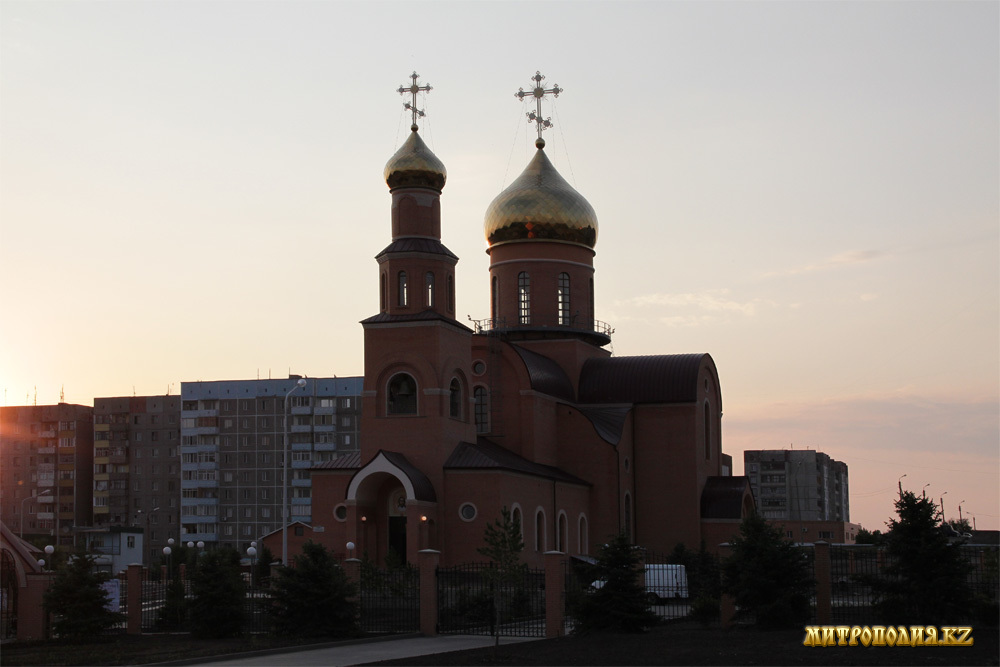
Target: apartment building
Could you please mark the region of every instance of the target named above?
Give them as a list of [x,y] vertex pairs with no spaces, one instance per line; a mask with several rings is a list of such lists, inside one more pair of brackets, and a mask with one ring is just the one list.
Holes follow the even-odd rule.
[[46,538],[54,544],[73,546],[77,529],[89,527],[92,520],[93,411],[89,406],[60,403],[56,405],[1,407],[0,413],[0,517],[6,525],[26,539]]
[[180,430],[181,396],[157,396],[94,398],[94,480],[93,485],[94,523],[97,528],[135,528],[144,533],[142,561],[147,566],[156,562],[169,538],[178,538],[180,533]]
[[766,518],[799,521],[824,521],[849,522],[848,466],[844,463],[833,459],[824,453],[813,450],[749,450],[744,452],[744,468],[757,502],[758,511]]
[[282,526],[284,443],[287,434],[289,455],[289,492],[292,521],[312,522],[312,486],[309,468],[315,463],[332,461],[344,455],[357,452],[363,378],[304,378],[292,375],[288,379],[193,382],[181,383],[181,540],[231,546],[242,552],[253,541]]

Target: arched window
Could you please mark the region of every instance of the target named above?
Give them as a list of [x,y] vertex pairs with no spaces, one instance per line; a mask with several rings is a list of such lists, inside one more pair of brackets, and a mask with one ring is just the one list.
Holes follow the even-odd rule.
[[595,314],[595,307],[594,284],[594,279],[591,277],[589,280],[589,319],[591,320],[592,326],[594,326]]
[[494,321],[494,326],[498,316],[498,278],[494,276],[491,282],[491,317]]
[[535,552],[543,552],[546,550],[545,539],[545,518],[543,510],[539,509],[536,511],[535,522]]
[[434,288],[435,278],[433,272],[427,272],[425,275],[425,305],[428,307],[433,307],[434,303]]
[[454,378],[451,381],[449,388],[449,415],[453,418],[460,419],[462,415],[461,404],[461,387],[459,381]]
[[512,522],[517,528],[523,544],[523,534],[524,536],[522,514],[520,507],[514,504],[511,514]]
[[453,275],[448,275],[447,280],[447,300],[448,312],[454,312],[455,308],[455,302],[454,279]]
[[528,272],[519,272],[518,277],[519,320],[519,324],[526,325],[531,323],[530,306],[530,278]]
[[560,273],[558,277],[557,292],[558,320],[558,325],[566,326],[570,324],[570,278],[568,273]]
[[704,438],[705,460],[711,460],[711,431],[710,412],[711,412],[709,403],[706,400],[704,407]]
[[398,275],[398,306],[408,306],[407,281],[407,275],[405,271],[400,271]]
[[567,553],[569,549],[568,538],[568,521],[565,512],[560,512],[558,519],[557,541],[556,550],[565,553]]
[[630,494],[626,491],[624,499],[624,533],[629,542],[632,543],[632,500]]
[[380,276],[380,311],[383,312],[387,309],[387,278],[384,272]]
[[409,375],[405,373],[400,373],[393,376],[388,384],[387,403],[387,414],[415,414],[417,410],[417,386],[415,380]]
[[487,391],[485,387],[478,386],[474,388],[474,408],[476,428],[476,433],[489,433],[489,408]]
[[585,515],[581,514],[578,521],[578,553],[582,555],[587,555],[589,551],[589,536],[588,523]]

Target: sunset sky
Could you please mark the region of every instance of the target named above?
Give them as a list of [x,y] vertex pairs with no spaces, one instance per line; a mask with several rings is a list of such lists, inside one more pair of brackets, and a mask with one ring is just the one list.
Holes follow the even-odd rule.
[[724,395],[723,444],[741,474],[743,449],[816,448],[850,465],[851,520],[884,529],[898,482],[944,501],[947,517],[973,514],[980,529],[1000,529],[1000,3],[994,2],[173,2],[4,2],[0,4],[0,384],[5,406],[65,401],[93,405],[93,397],[179,393],[183,381],[361,374],[363,367],[362,320],[378,311],[376,254],[389,242],[389,196],[381,169],[409,131],[398,88],[415,69],[434,90],[419,101],[428,112],[420,133],[449,170],[443,197],[443,242],[459,256],[457,298],[460,317],[488,318],[488,260],[482,226],[486,206],[528,163],[534,138],[515,93],[538,70],[566,91],[543,111],[553,118],[546,151],[558,169],[595,207],[600,223],[596,262],[597,317],[613,325],[615,355],[710,352],[718,365]]

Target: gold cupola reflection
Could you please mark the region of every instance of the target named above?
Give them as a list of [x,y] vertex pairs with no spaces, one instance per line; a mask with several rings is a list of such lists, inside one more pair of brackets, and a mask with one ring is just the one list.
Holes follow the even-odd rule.
[[529,240],[556,241],[578,244],[593,248],[597,241],[598,223],[596,214],[591,204],[560,175],[545,154],[543,139],[535,142],[538,149],[534,157],[519,177],[493,200],[485,215],[485,235],[490,246],[508,242]]
[[405,187],[417,187],[430,188],[441,191],[445,185],[447,174],[444,164],[427,146],[420,137],[414,122],[409,137],[387,163],[384,170],[384,177],[390,189]]

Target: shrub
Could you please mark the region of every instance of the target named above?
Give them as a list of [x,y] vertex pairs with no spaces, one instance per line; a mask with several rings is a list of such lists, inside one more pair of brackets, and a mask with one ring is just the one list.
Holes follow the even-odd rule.
[[221,638],[239,636],[242,632],[246,614],[244,606],[245,600],[245,590],[240,570],[240,556],[233,548],[225,547],[209,551],[198,558],[197,567],[192,577],[192,591],[194,596],[189,608],[189,616],[193,635],[197,638]]
[[54,616],[52,628],[56,635],[62,638],[79,639],[93,638],[122,620],[122,615],[107,608],[109,600],[107,593],[101,585],[111,577],[105,573],[94,572],[94,561],[88,554],[74,557],[59,570],[52,584],[44,594],[43,603],[46,611]]
[[273,603],[271,610],[276,632],[299,637],[345,637],[358,635],[356,588],[325,546],[309,541],[303,547],[303,554],[294,557],[295,568],[281,567],[271,579],[271,592]]
[[643,632],[659,622],[658,616],[650,609],[643,583],[638,552],[624,535],[619,535],[601,547],[596,558],[596,564],[590,568],[588,573],[592,581],[601,581],[600,587],[574,597],[573,614],[577,621],[577,631],[583,633],[598,631],[623,632]]

